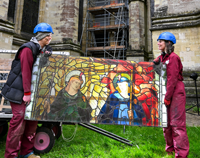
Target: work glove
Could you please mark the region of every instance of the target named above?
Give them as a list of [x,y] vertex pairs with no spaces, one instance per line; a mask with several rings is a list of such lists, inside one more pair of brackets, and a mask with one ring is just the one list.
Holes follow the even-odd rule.
[[31,95],[24,95],[23,98],[23,100],[27,106],[30,102],[31,100]]
[[159,65],[161,61],[160,57],[155,59],[154,58],[153,62],[155,65]]
[[171,100],[168,100],[164,99],[164,103],[166,106],[167,107],[171,104]]
[[160,57],[153,60],[154,65],[153,66],[155,72],[159,75],[161,75],[161,69],[162,65]]
[[45,46],[44,54],[45,52],[44,57],[48,57],[51,56],[52,52],[52,47],[48,45]]

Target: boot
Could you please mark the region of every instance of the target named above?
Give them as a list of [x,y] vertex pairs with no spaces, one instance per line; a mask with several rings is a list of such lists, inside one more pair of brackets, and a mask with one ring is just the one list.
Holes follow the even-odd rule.
[[40,156],[36,156],[35,154],[32,154],[27,157],[29,158],[40,158]]

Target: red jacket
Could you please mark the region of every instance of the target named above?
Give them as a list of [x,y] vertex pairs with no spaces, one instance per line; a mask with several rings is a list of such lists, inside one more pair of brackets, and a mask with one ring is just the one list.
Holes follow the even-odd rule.
[[183,72],[183,67],[179,56],[173,52],[170,54],[166,54],[163,58],[163,55],[160,55],[158,58],[160,57],[162,63],[166,63],[167,67],[166,72],[167,70],[167,85],[166,89],[167,91],[165,97],[166,100],[171,100],[177,84],[178,79],[179,81],[183,81],[182,70]]

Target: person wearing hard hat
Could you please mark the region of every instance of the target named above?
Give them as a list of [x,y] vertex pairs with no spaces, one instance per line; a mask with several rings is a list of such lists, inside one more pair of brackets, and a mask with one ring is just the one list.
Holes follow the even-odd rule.
[[175,157],[178,158],[185,158],[188,156],[189,152],[189,143],[186,128],[186,115],[185,111],[186,97],[182,74],[183,68],[181,61],[178,55],[174,53],[174,44],[176,44],[176,39],[174,35],[172,33],[168,32],[164,32],[159,35],[159,36],[157,40],[158,42],[158,48],[161,52],[161,55],[157,57],[154,61],[154,64],[158,64],[160,62],[165,63],[166,65],[167,78],[166,91],[164,102],[167,108],[168,126],[165,128],[163,128],[164,136],[166,143],[166,147],[165,149],[168,153],[168,155],[173,155],[173,152],[175,152]]
[[24,120],[26,105],[30,104],[31,98],[31,81],[33,64],[35,63],[36,59],[39,54],[44,52],[46,57],[47,56],[51,55],[52,49],[49,45],[52,38],[53,30],[49,24],[45,23],[40,23],[36,25],[33,32],[36,36],[31,38],[30,42],[28,42],[22,45],[17,52],[15,57],[12,63],[11,70],[9,74],[8,79],[3,88],[1,93],[4,98],[9,101],[12,109],[13,116],[10,121],[9,130],[7,136],[5,154],[5,158],[18,158],[18,153],[20,150],[20,158],[40,158],[40,156],[36,156],[33,151],[34,141],[35,136],[38,122],[34,121]]

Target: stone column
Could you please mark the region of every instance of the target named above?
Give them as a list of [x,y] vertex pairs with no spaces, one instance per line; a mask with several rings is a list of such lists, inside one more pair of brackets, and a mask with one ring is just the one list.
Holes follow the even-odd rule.
[[13,23],[8,21],[7,19],[7,15],[8,11],[9,0],[1,0],[0,3],[0,48],[2,49],[6,49],[10,50],[12,49],[12,45],[14,30],[14,25]]
[[79,10],[79,0],[67,0],[69,1],[63,0],[58,0],[54,1],[50,0],[41,0],[40,2],[39,17],[39,23],[44,22],[49,23],[52,27],[54,32],[52,40],[51,45],[56,51],[69,51],[73,54],[76,55],[81,53],[80,50],[80,46],[78,43],[78,30]]
[[78,44],[78,30],[79,10],[79,0],[67,0],[69,1],[63,0],[58,0],[54,1],[50,0],[41,0],[40,3],[39,18],[39,22],[46,22],[50,24],[53,27],[54,33],[52,41],[62,42],[62,39],[65,38],[69,38],[71,39],[73,43]]
[[127,52],[127,60],[142,61],[144,61],[145,43],[145,2],[142,0],[130,0],[129,7],[129,49]]
[[87,30],[86,32],[87,28],[87,19],[89,16],[87,13],[87,6],[88,0],[84,0],[83,5],[83,26],[82,24],[83,30],[81,43],[82,45],[82,51],[85,52],[86,52],[86,46],[87,42],[86,44],[87,38]]

